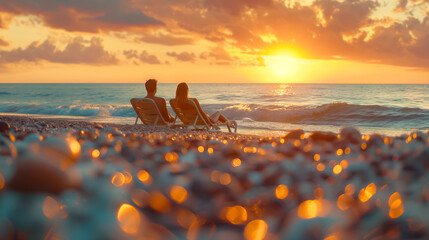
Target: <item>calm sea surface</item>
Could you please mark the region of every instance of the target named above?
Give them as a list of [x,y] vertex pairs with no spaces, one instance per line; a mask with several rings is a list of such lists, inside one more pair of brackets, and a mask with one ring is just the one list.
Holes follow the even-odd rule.
[[[206,112],[220,111],[229,118],[237,120],[239,124],[239,132],[252,134],[273,135],[283,134],[286,130],[301,128],[307,131],[332,131],[337,132],[342,126],[354,126],[364,133],[372,133],[376,132],[391,135],[397,135],[414,130],[429,131],[429,85],[327,85],[305,84],[190,84],[190,96],[198,99]],[[61,117],[72,119],[130,124],[134,123],[135,114],[129,102],[132,97],[144,97],[146,93],[144,84],[0,84],[0,113],[33,115],[49,117]],[[174,98],[177,84],[158,84],[158,95],[167,99]]]

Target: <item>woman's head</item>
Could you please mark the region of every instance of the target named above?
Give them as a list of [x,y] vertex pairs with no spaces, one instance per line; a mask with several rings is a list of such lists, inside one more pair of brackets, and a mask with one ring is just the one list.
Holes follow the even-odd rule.
[[179,83],[176,90],[176,101],[178,105],[181,105],[185,103],[188,99],[188,95],[189,89],[188,85],[184,82],[180,83]]

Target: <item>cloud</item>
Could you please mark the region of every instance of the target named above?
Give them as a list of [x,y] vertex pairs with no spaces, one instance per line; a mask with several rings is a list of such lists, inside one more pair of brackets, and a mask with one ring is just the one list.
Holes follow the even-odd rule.
[[143,63],[154,64],[162,64],[160,60],[154,55],[150,54],[145,50],[141,51],[140,54],[139,54],[137,50],[127,50],[123,52],[124,56],[129,60],[133,60],[134,59],[138,60]]
[[11,44],[9,42],[4,39],[4,38],[0,36],[0,47],[3,46],[8,46]]
[[75,0],[71,1],[59,0],[40,0],[36,1],[30,0],[3,0],[0,6],[0,12],[4,12],[15,15],[28,15],[30,14],[38,16],[50,27],[62,29],[69,31],[94,32],[114,30],[120,30],[136,28],[143,28],[153,26],[163,26],[162,22],[143,13],[139,10],[134,9],[128,5],[128,1],[114,0]]
[[167,52],[166,54],[171,57],[173,57],[177,60],[179,61],[190,62],[195,62],[196,56],[194,53],[188,52],[185,51],[185,52],[178,53],[174,52]]
[[399,0],[399,1],[395,9],[394,10],[395,13],[398,13],[405,12],[407,9],[408,0]]
[[49,40],[45,40],[43,43],[33,42],[26,48],[18,48],[8,51],[0,51],[0,60],[1,64],[25,61],[30,62],[38,62],[43,60],[55,63],[74,64],[88,64],[103,65],[116,64],[120,61],[113,55],[104,50],[101,39],[97,38],[92,38],[89,42],[81,38],[76,38],[69,42],[63,50],[58,49],[53,41]]
[[205,0],[204,3],[206,7],[211,8],[221,9],[226,11],[233,15],[237,15],[243,11],[247,9],[264,8],[273,7],[275,1],[271,0]]
[[229,61],[233,60],[232,59],[232,58],[228,52],[221,46],[217,46],[210,49],[210,52],[203,52],[200,56],[201,59],[207,59],[212,58],[216,60]]
[[194,43],[194,39],[190,37],[177,37],[177,36],[160,33],[158,34],[151,34],[145,35],[135,40],[139,41],[154,44],[156,44],[168,46],[189,45],[193,44]]

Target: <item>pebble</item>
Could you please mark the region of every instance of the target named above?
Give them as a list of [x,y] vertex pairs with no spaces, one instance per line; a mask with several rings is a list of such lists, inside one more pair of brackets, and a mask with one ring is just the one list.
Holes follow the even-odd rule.
[[[302,130],[294,130],[282,138],[268,138],[207,132],[166,130],[161,134],[157,128],[141,128],[137,126],[112,127],[108,125],[102,128],[82,123],[58,122],[52,123],[46,119],[42,125],[39,121],[25,122],[18,126],[13,137],[0,136],[0,225],[13,227],[13,232],[37,238],[96,239],[139,239],[143,238],[164,239],[352,239],[372,238],[386,239],[393,235],[397,239],[425,239],[429,237],[429,231],[426,227],[429,186],[428,182],[429,133],[417,132],[394,138],[378,135],[363,136],[353,127],[343,128],[339,133],[313,132],[307,138]],[[0,238],[4,232],[0,226]]]
[[7,133],[9,131],[10,127],[9,123],[4,121],[0,121],[0,133]]

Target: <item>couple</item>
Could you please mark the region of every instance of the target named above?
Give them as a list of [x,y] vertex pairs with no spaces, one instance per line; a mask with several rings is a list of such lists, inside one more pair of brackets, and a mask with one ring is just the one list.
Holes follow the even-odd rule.
[[[202,110],[199,103],[197,99],[188,97],[189,89],[188,85],[184,82],[178,84],[176,91],[176,96],[174,100],[176,105],[180,108],[184,110],[190,109],[194,109],[193,101],[201,113],[207,116],[206,122],[208,120],[210,124],[222,123],[226,123],[228,127],[236,128],[236,122],[233,120],[229,120],[223,115],[218,111],[211,115],[209,115]],[[166,106],[166,100],[160,97],[156,97],[155,95],[157,91],[157,80],[153,79],[148,79],[145,84],[147,95],[145,98],[149,98],[154,100],[160,111],[162,116],[166,122],[174,122],[174,118],[169,113]]]

